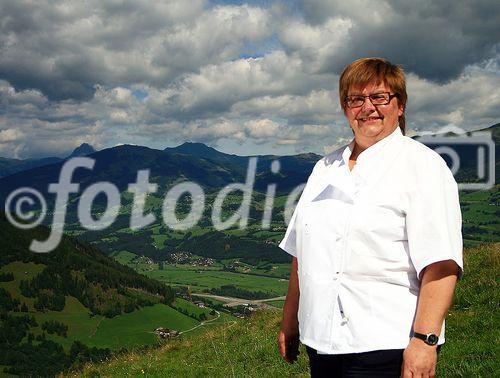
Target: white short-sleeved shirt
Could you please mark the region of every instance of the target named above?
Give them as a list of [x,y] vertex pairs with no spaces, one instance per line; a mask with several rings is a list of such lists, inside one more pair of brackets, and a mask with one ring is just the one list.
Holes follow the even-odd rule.
[[[300,296],[298,316],[301,342],[323,353],[334,354],[364,352],[374,350],[406,348],[411,334],[420,286],[419,275],[428,264],[445,260],[454,260],[462,270],[462,251],[461,218],[457,185],[444,160],[436,153],[422,144],[403,135],[398,127],[393,133],[361,153],[352,171],[347,166],[354,142],[324,157],[315,165],[293,215],[280,247],[298,259],[298,269]],[[444,323],[439,343],[444,343]]]

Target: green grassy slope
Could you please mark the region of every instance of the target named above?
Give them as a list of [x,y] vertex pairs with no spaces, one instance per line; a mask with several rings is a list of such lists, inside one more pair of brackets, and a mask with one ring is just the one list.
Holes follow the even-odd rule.
[[238,376],[296,376],[300,374],[307,376],[308,372],[304,349],[298,363],[289,365],[282,361],[276,351],[276,333],[280,321],[278,312],[261,312],[246,320],[240,320],[235,323],[228,324],[206,332],[196,340],[175,341],[158,350],[145,354],[134,353],[117,358],[106,364],[99,364],[87,365],[82,372],[73,373],[77,376],[123,376],[128,375],[135,376],[144,374],[150,376],[206,376],[215,377]]
[[[282,361],[276,349],[276,336],[280,323],[280,311],[274,312],[260,312],[248,319],[225,325],[212,329],[196,340],[183,340],[171,342],[160,349],[144,354],[134,353],[118,357],[104,364],[88,364],[82,371],[74,372],[72,376],[101,376],[146,375],[155,377],[168,376],[207,376],[215,377],[238,376],[308,376],[307,360],[303,346],[301,355],[297,363],[289,365]],[[481,376],[491,376],[492,372],[500,370],[499,356],[500,332],[497,326],[500,322],[498,310],[500,299],[498,290],[500,265],[500,244],[492,244],[466,250],[464,254],[465,264],[465,274],[458,286],[454,304],[447,319],[447,342],[441,352],[438,365],[437,376],[460,376],[464,377]]]
[[442,350],[438,376],[451,376],[478,377],[495,376],[495,371],[500,372],[500,330],[498,326],[500,322],[500,289],[500,243],[496,243],[468,249],[464,253],[465,274],[457,289],[453,307],[447,319],[447,342]]

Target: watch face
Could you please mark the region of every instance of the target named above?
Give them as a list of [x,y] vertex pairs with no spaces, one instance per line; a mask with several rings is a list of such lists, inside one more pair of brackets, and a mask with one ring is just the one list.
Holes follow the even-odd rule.
[[436,345],[438,342],[438,336],[435,335],[435,334],[431,334],[427,336],[427,340],[428,344],[432,345]]

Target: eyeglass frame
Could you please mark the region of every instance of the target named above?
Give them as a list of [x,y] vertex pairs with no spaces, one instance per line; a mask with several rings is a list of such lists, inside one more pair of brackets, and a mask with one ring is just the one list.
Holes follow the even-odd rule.
[[[399,99],[399,94],[397,93],[392,94],[388,91],[383,91],[385,92],[372,93],[374,94],[366,95],[356,95],[346,96],[344,103],[345,103],[346,107],[351,108],[349,109],[362,107],[365,103],[367,98],[369,98],[373,106],[386,105],[390,103],[394,97],[398,97]],[[388,101],[382,104],[374,104],[370,96],[379,95],[381,94],[388,94]],[[348,101],[351,96],[363,97],[363,102],[358,106],[350,106],[348,105]]]

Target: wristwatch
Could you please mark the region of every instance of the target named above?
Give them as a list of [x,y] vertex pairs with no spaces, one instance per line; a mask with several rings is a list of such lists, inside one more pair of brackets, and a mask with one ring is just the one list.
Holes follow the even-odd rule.
[[437,344],[439,340],[439,337],[436,335],[432,333],[425,334],[414,332],[413,335],[413,337],[423,340],[425,343],[431,346],[433,346]]

